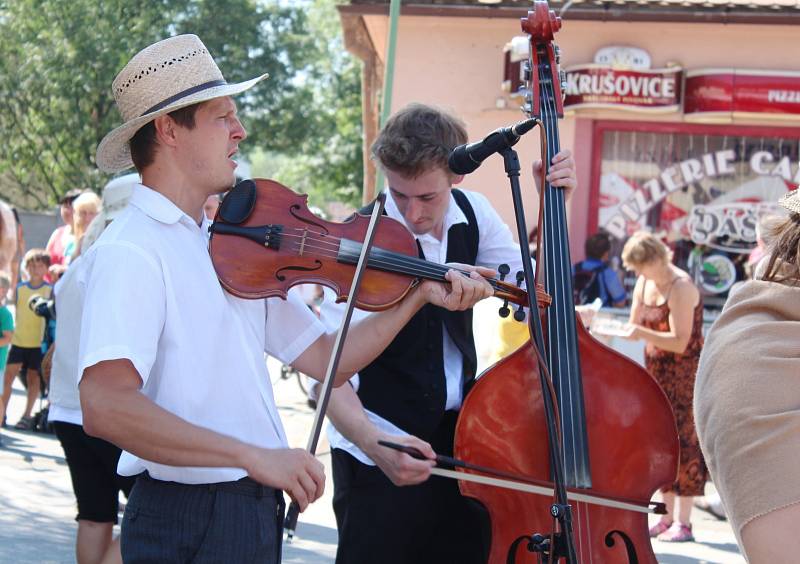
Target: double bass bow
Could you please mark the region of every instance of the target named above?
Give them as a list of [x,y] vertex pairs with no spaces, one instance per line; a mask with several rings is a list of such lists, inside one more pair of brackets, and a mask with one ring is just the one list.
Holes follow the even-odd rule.
[[[642,367],[593,339],[576,319],[571,283],[571,270],[564,194],[543,181],[536,282],[542,281],[553,302],[546,310],[528,317],[533,340],[483,373],[464,400],[456,428],[454,457],[470,464],[458,471],[461,492],[485,505],[491,520],[490,563],[524,561],[523,546],[549,562],[591,563],[656,562],[650,542],[646,513],[595,502],[594,497],[613,497],[639,506],[658,489],[675,481],[678,463],[678,436],[670,403],[656,382]],[[563,116],[557,51],[552,41],[562,22],[544,1],[536,1],[521,26],[530,37],[530,54],[526,69],[528,115],[539,119],[543,142],[542,155],[544,178],[552,156],[559,151],[558,118]],[[488,484],[472,478],[489,470],[551,485],[554,497]],[[520,241],[525,241],[524,214],[512,170],[517,155],[510,149],[503,153],[514,193]],[[577,498],[576,491],[590,497]]]

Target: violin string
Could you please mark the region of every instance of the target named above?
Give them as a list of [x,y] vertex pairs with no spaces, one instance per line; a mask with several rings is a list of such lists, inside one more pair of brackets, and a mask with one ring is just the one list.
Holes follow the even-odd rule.
[[[406,271],[420,272],[427,276],[431,275],[442,278],[450,268],[444,265],[441,265],[415,257],[404,255],[390,251],[380,250],[382,257],[384,260],[381,264],[385,266],[391,265]],[[336,244],[332,244],[332,249],[339,256],[339,248]],[[374,264],[378,259],[373,255],[370,259],[370,263]],[[344,254],[343,257],[353,257],[357,258],[358,255],[352,254]],[[454,269],[468,276],[469,272],[459,269]],[[339,238],[326,238],[327,239],[333,239],[339,242],[343,240]],[[322,242],[327,244],[327,241]]]
[[[445,275],[451,268],[445,265],[441,265],[414,257],[409,257],[389,251],[382,251],[381,255],[370,257],[369,263],[375,267],[382,267],[388,270],[436,279],[443,280]],[[283,234],[286,238],[305,238],[306,243],[297,243],[293,249],[298,251],[302,245],[303,250],[312,249],[319,251],[318,256],[331,259],[344,258],[349,258],[356,262],[359,254],[351,253],[340,253],[338,247],[332,240],[341,241],[341,238],[330,238],[319,233],[297,228],[289,228],[298,231],[304,231],[303,235]],[[485,278],[496,291],[498,288],[497,280],[492,278]],[[458,269],[453,269],[465,275],[469,277],[469,271]],[[318,238],[310,237],[313,232],[323,237]],[[308,241],[320,243],[322,245],[310,245]]]
[[[422,277],[439,281],[445,281],[445,275],[450,269],[446,267],[432,264],[426,268],[421,268],[415,265],[409,266],[399,265],[397,260],[382,260],[376,257],[371,257],[368,264],[375,268],[381,269],[386,271]],[[304,243],[303,245],[304,255],[308,257],[321,257],[326,259],[337,260],[341,258],[350,259],[350,264],[355,264],[360,256],[354,253],[335,253],[327,248]],[[495,279],[485,278],[495,291],[499,291],[500,287]],[[295,243],[291,251],[299,251],[301,245]],[[467,275],[469,273],[455,269]],[[313,252],[305,252],[309,250]]]
[[[451,268],[421,259],[418,257],[412,257],[389,251],[383,251],[384,254],[397,261],[398,266],[402,266],[406,268],[419,267],[434,269],[430,271],[437,275],[441,270],[442,276]],[[330,237],[324,234],[305,228],[290,228],[291,230],[302,232],[302,235],[286,235],[297,237],[307,237],[313,234],[320,236],[325,239],[317,239],[317,241],[330,245],[330,250],[339,253],[339,246],[344,239],[337,237]],[[468,274],[470,272],[458,269],[454,269],[464,274]]]
[[[399,267],[407,269],[416,269],[427,274],[442,275],[450,269],[442,265],[422,260],[416,257],[410,257],[397,253],[382,250],[381,253],[384,259],[391,259],[391,263],[387,262],[383,264],[395,264]],[[297,228],[290,228],[297,231],[304,231],[303,235],[298,235],[284,234],[288,237],[303,238],[308,240],[328,245],[328,250],[332,252],[334,257],[340,256],[340,245],[343,239],[336,237],[328,237],[322,234]],[[316,238],[310,237],[311,233],[320,235],[320,238]],[[370,257],[371,264],[377,259],[374,255]],[[357,254],[345,255],[346,256],[355,256],[357,259]]]
[[[407,273],[423,276],[430,276],[443,278],[449,268],[433,263],[426,263],[411,260],[407,261],[399,255],[372,255],[369,260],[370,265],[388,267],[396,267]],[[295,242],[291,250],[297,251],[302,247],[303,251],[310,249],[319,251],[317,255],[328,259],[349,258],[356,262],[359,256],[355,253],[341,252],[337,245],[326,245],[327,241],[310,237],[306,234],[302,236],[284,235],[288,238],[294,237],[306,239],[304,243]],[[322,245],[313,245],[308,242],[322,243]]]
[[[387,257],[382,257],[379,255],[372,255],[369,260],[369,264],[376,267],[408,274],[443,280],[445,275],[449,268],[431,263],[428,265],[411,262],[406,263],[403,261],[391,256]],[[302,247],[304,255],[313,256],[319,256],[330,259],[350,259],[353,263],[357,262],[359,255],[355,253],[346,252],[339,252],[327,247],[322,247],[317,245],[313,245],[307,242],[317,240],[306,237],[306,243],[294,243],[290,250],[295,251],[299,251]],[[305,253],[308,249],[318,252],[315,253]]]

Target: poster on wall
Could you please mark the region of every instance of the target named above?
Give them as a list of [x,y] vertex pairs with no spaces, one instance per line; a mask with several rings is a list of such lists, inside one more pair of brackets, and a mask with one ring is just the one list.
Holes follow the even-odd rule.
[[674,250],[676,263],[691,272],[705,295],[723,298],[734,282],[747,277],[760,253],[757,243],[760,223],[782,212],[776,203],[780,196],[800,185],[799,137],[785,138],[667,132],[607,131],[603,131],[597,215],[597,225],[611,235],[619,248],[633,231],[645,229],[659,234]]

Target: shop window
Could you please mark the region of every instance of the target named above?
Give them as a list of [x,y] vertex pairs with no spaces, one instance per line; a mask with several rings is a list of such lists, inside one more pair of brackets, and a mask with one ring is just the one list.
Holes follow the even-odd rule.
[[640,228],[659,234],[674,250],[676,264],[692,273],[710,306],[721,306],[732,284],[749,276],[757,257],[757,226],[782,211],[775,203],[786,191],[796,189],[800,181],[799,158],[800,130],[784,128],[754,128],[676,124],[597,124],[595,135],[594,187],[591,226],[604,229],[613,237],[616,257],[629,235]]

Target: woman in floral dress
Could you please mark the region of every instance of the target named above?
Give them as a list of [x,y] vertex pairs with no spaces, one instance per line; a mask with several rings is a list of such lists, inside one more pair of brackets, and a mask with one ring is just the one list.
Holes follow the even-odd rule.
[[676,481],[662,491],[668,513],[650,529],[650,535],[663,541],[682,542],[694,540],[690,519],[694,497],[703,495],[708,472],[699,444],[692,410],[694,382],[703,342],[702,329],[703,307],[700,293],[688,274],[671,263],[672,253],[665,244],[649,233],[637,232],[625,244],[622,254],[623,265],[637,273],[638,279],[633,293],[628,338],[645,340],[645,366],[660,385],[669,399],[675,415],[680,443],[680,462]]

